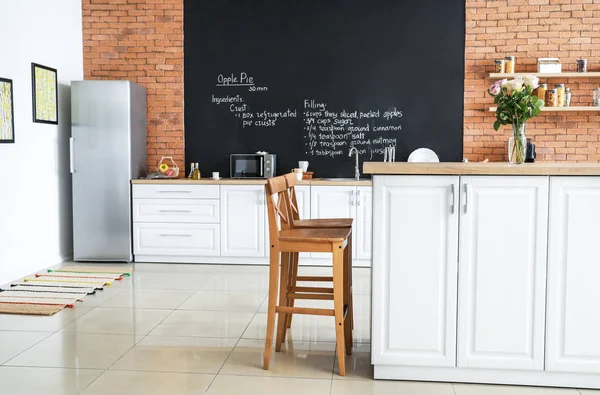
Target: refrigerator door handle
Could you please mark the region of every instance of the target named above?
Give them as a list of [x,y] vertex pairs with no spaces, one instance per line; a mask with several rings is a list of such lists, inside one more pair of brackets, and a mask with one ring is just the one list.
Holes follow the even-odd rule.
[[73,137],[70,137],[69,140],[69,144],[70,164],[70,173],[74,173],[75,172],[74,163],[74,142]]

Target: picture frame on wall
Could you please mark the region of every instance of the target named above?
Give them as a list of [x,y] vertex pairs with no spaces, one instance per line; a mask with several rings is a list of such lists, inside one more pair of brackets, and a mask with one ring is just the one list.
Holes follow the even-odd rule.
[[58,87],[57,70],[53,68],[34,63],[31,64],[32,78],[33,114],[33,122],[52,124],[58,124]]
[[0,143],[15,143],[14,113],[13,84],[13,80],[0,77]]

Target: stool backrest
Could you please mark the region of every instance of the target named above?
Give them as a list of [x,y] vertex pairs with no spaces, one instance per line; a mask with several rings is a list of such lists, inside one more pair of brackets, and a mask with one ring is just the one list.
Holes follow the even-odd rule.
[[292,220],[292,227],[295,220],[300,220],[299,208],[296,195],[295,188],[297,181],[295,173],[288,173],[284,175],[286,182],[289,196],[290,208]]
[[288,210],[289,204],[289,196],[287,190],[286,180],[284,176],[279,176],[277,177],[269,178],[265,186],[269,227],[269,236],[271,245],[278,245],[278,238],[280,230],[290,229],[292,225],[291,221],[291,217]]

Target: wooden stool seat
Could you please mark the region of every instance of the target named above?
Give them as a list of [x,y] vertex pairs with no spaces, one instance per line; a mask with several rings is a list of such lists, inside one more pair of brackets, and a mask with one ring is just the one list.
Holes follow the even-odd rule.
[[303,219],[293,220],[293,227],[297,229],[308,228],[351,228],[353,223],[353,218],[335,218],[333,219]]
[[[346,241],[351,231],[349,228],[308,228],[304,229],[292,229],[279,231],[279,242],[290,241],[296,242],[301,241],[311,243],[322,243],[341,242]],[[294,251],[286,251],[283,247],[279,249],[284,252],[296,252]]]

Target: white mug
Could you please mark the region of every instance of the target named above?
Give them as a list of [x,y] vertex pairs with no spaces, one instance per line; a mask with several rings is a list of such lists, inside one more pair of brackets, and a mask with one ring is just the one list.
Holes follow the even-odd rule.
[[217,179],[221,178],[219,176],[219,172],[212,172],[212,177],[213,179]]
[[291,170],[293,171],[292,172],[296,173],[297,175],[298,173],[301,174],[303,173],[303,170],[300,168],[295,168]]
[[303,177],[303,173],[301,172],[297,172],[295,173],[296,177],[296,180],[301,181]]
[[308,168],[309,164],[309,162],[307,161],[299,161],[298,164],[299,168],[301,168],[303,172],[306,172]]

